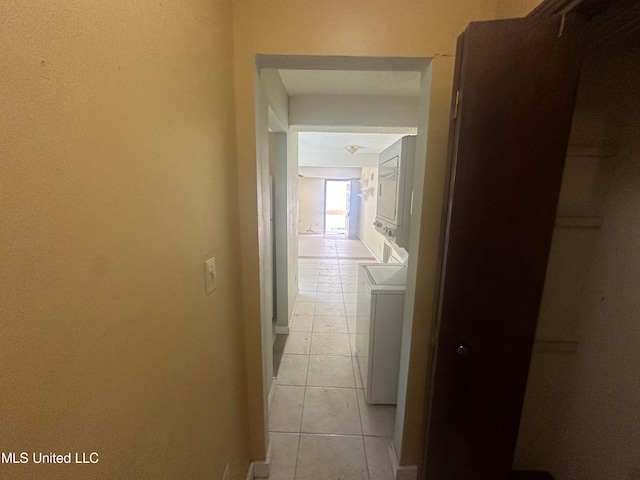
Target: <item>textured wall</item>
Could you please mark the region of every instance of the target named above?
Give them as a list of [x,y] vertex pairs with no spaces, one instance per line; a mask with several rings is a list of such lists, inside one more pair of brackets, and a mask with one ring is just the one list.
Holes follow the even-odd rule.
[[[249,459],[246,418],[246,394],[238,243],[232,51],[231,1],[150,2],[61,0],[25,2],[11,0],[0,3],[0,127],[0,259],[0,451],[54,452],[97,451],[100,463],[92,466],[0,465],[0,478],[120,478],[218,478],[229,460],[233,478],[245,478]],[[219,287],[212,295],[205,296],[202,261],[213,253],[217,259]]]
[[[324,233],[325,214],[324,209],[325,181],[324,178],[304,177],[298,179],[298,190],[299,194],[298,198],[299,206],[299,224],[298,231],[301,233]],[[312,232],[307,231],[311,228]]]
[[541,3],[541,0],[497,0],[496,18],[514,18],[527,16],[528,13]]

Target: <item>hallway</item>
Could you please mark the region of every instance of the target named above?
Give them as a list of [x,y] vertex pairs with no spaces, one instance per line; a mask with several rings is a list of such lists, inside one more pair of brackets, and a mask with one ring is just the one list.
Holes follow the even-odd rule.
[[271,464],[271,479],[283,480],[320,479],[388,480],[392,478],[388,447],[395,420],[395,406],[366,404],[355,358],[355,322],[358,262],[376,262],[361,241],[348,239],[341,235],[300,235],[299,240],[299,294],[289,335],[277,336],[274,354],[277,380],[270,412]]

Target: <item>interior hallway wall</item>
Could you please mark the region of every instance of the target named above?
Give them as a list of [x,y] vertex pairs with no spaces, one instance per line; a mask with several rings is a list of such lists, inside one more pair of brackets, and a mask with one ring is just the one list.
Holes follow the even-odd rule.
[[[401,458],[402,465],[418,465],[422,448],[422,417],[428,367],[427,363],[435,277],[446,157],[449,112],[456,38],[471,20],[486,20],[496,18],[497,0],[461,0],[457,2],[443,2],[439,0],[405,0],[397,2],[382,0],[355,1],[346,3],[338,0],[312,1],[275,0],[267,3],[256,0],[239,0],[234,3],[234,28],[235,86],[237,120],[240,209],[239,217],[243,250],[242,261],[243,290],[250,398],[260,399],[263,391],[261,359],[262,355],[259,307],[254,300],[260,296],[257,199],[263,194],[256,187],[257,170],[256,159],[255,58],[257,54],[288,55],[320,55],[402,57],[433,57],[428,139],[427,144],[424,197],[429,205],[421,210],[420,254],[414,270],[419,296],[413,309],[412,345]],[[263,422],[252,421],[252,456],[257,459],[265,457]],[[251,409],[252,419],[262,415],[261,407],[252,400]]]
[[498,0],[496,8],[496,18],[510,18],[523,17],[525,16],[541,3],[541,0]]
[[301,234],[310,233],[324,233],[325,213],[325,181],[323,178],[307,177],[301,177],[298,179],[299,191],[299,226],[298,230]]
[[[0,365],[0,452],[99,452],[98,465],[0,465],[1,478],[100,479],[220,478],[228,461],[233,479],[246,478],[249,454],[242,314],[237,189],[231,1],[154,2],[58,0],[34,2],[0,2],[0,44],[3,48],[0,75],[0,179],[0,261]],[[219,287],[210,296],[204,293],[203,259],[216,255]]]

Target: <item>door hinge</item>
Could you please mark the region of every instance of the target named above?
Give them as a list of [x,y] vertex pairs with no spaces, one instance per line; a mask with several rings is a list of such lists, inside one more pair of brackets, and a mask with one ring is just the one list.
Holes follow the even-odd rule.
[[457,90],[456,93],[455,103],[453,109],[451,118],[452,120],[457,118],[460,100],[460,90]]

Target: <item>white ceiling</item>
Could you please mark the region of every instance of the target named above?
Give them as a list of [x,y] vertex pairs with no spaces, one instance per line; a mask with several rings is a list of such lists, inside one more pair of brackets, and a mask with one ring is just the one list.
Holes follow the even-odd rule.
[[299,95],[380,95],[403,96],[418,96],[420,88],[420,71],[356,71],[334,70],[280,70],[279,72],[285,88],[290,96]]
[[[388,96],[419,96],[421,74],[417,71],[356,71],[334,70],[292,70],[280,69],[279,73],[289,96],[304,95],[365,95]],[[368,166],[377,164],[377,155],[404,135],[400,133],[344,133],[351,128],[359,132],[358,126],[340,125],[341,132],[299,132],[299,164],[309,166],[340,166],[347,167]],[[346,152],[345,146],[354,145],[362,147],[353,155]]]
[[346,152],[345,147],[352,145],[361,147],[353,156],[354,158],[361,154],[378,154],[384,150],[404,135],[400,134],[356,133],[339,133],[317,132],[299,132],[299,153],[324,153],[343,154]]

